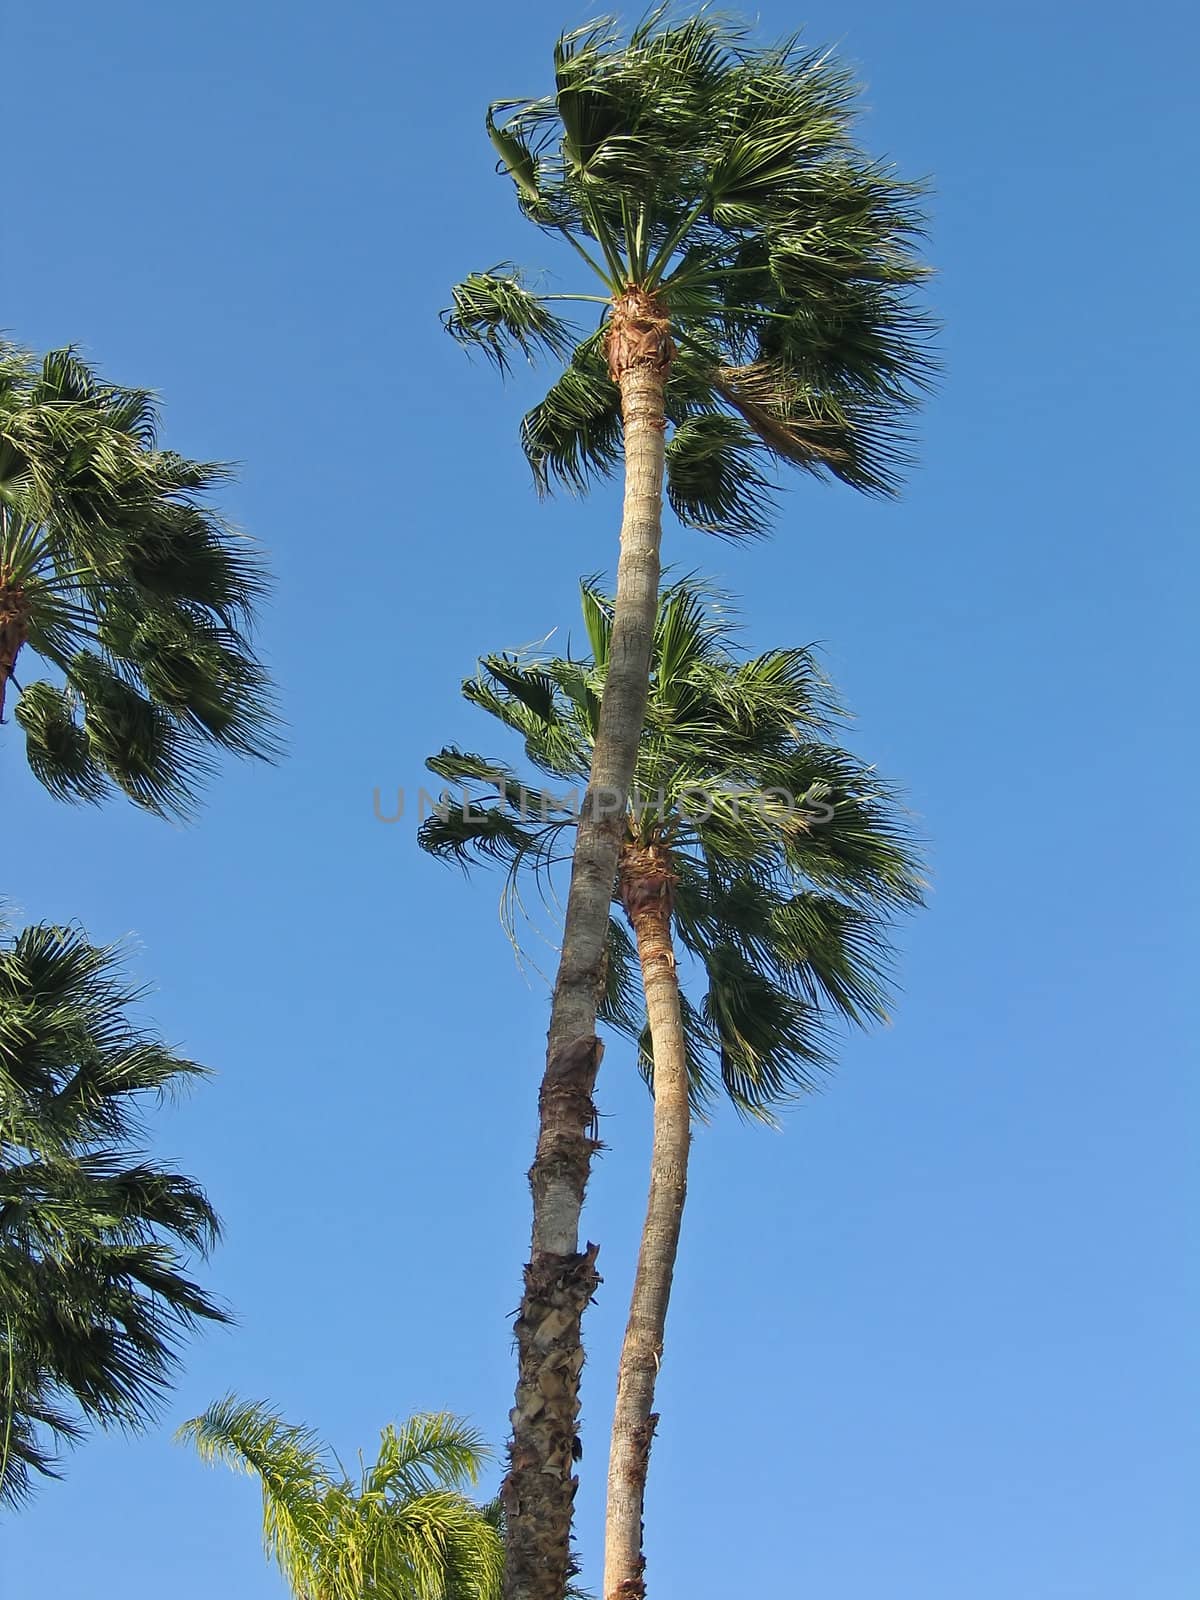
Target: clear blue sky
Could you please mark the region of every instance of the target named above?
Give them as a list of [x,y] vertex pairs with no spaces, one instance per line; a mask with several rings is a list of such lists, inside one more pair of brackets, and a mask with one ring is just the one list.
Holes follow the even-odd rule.
[[[755,647],[818,640],[859,721],[858,748],[906,786],[930,845],[937,889],[908,934],[895,1027],[847,1047],[839,1076],[774,1135],[722,1118],[698,1140],[647,1513],[652,1594],[873,1600],[1190,1600],[1197,1583],[1196,1278],[1186,1270],[1183,1217],[1196,1107],[1187,1064],[1195,957],[1194,554],[1195,257],[1194,16],[1182,3],[965,5],[959,0],[811,0],[809,37],[839,45],[869,80],[867,142],[936,182],[932,245],[947,378],[924,423],[923,466],[897,507],[799,482],[768,545],[736,551],[670,527],[667,559],[714,574],[741,597]],[[161,391],[172,445],[244,464],[227,509],[267,547],[279,583],[262,638],[287,703],[292,757],[276,771],[226,767],[197,826],[177,830],[115,805],[91,814],[56,807],[25,775],[9,728],[1,737],[6,893],[26,920],[79,918],[98,940],[129,935],[165,1032],[220,1075],[159,1124],[159,1149],[205,1180],[228,1225],[210,1276],[241,1322],[196,1344],[160,1432],[92,1442],[1,1538],[4,1600],[72,1593],[136,1600],[268,1600],[282,1589],[259,1555],[256,1491],[173,1447],[170,1427],[228,1389],[270,1398],[353,1454],[388,1419],[422,1406],[465,1411],[502,1445],[513,1379],[507,1319],[517,1300],[545,999],[515,973],[486,881],[472,886],[418,854],[411,825],[373,821],[372,786],[416,785],[427,751],[480,731],[456,692],[477,651],[522,643],[574,619],[576,578],[611,562],[615,499],[537,504],[515,441],[527,378],[504,387],[446,340],[435,317],[456,277],[506,258],[545,259],[494,172],[481,121],[488,99],[542,90],[553,34],[587,14],[553,5],[207,4],[9,0],[3,40],[7,127],[2,324],[29,346],[78,341],[112,376]],[[599,1087],[608,1143],[586,1219],[607,1282],[590,1319],[579,1537],[597,1584],[607,1413],[641,1203],[649,1108],[628,1060],[613,1046]],[[805,15],[770,0],[763,28],[782,33]]]

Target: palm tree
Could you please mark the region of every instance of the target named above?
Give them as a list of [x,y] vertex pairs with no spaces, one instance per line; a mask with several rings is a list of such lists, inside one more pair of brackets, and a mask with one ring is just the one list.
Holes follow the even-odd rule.
[[[187,814],[218,748],[268,758],[274,750],[268,680],[249,643],[249,626],[264,585],[263,571],[245,543],[233,537],[204,499],[228,471],[158,448],[156,409],[149,393],[107,384],[69,348],[52,352],[41,362],[0,341],[0,721],[10,683],[21,695],[14,711],[32,772],[58,799],[96,802],[116,787],[142,807],[161,814]],[[52,676],[25,683],[24,663],[38,656]]]
[[[904,458],[904,421],[927,375],[926,324],[909,297],[923,270],[913,256],[918,191],[860,153],[852,137],[856,84],[829,56],[803,52],[795,41],[755,48],[742,28],[710,12],[677,22],[659,7],[625,39],[606,21],[560,37],[554,53],[555,92],[541,99],[496,102],[486,128],[525,218],[569,246],[590,275],[584,292],[546,294],[510,267],[472,274],[454,289],[447,329],[504,369],[516,356],[548,355],[564,362],[559,377],[522,423],[522,443],[543,489],[556,480],[578,491],[623,469],[625,489],[611,656],[574,855],[541,1093],[539,1138],[531,1175],[533,1243],[516,1327],[519,1371],[505,1502],[510,1506],[507,1593],[522,1600],[560,1600],[568,1560],[582,1311],[597,1286],[594,1248],[579,1252],[579,1224],[594,1145],[592,1095],[601,1046],[594,1032],[610,897],[645,706],[659,574],[663,495],[684,525],[735,537],[765,531],[775,467],[790,464],[870,493],[891,493]],[[565,301],[598,310],[598,325],[581,332],[559,314]],[[550,1366],[565,1373],[564,1387],[543,1381]]]
[[495,1600],[500,1590],[503,1553],[497,1508],[476,1506],[464,1492],[476,1482],[487,1454],[477,1434],[455,1417],[420,1413],[398,1428],[384,1428],[377,1458],[353,1481],[311,1430],[288,1423],[266,1405],[226,1397],[179,1430],[206,1462],[217,1462],[259,1478],[262,1492],[264,1544],[297,1600]]
[[[643,1594],[642,1504],[655,1417],[653,1403],[686,1190],[692,1117],[722,1092],[744,1116],[766,1118],[831,1063],[830,1023],[838,1018],[861,1026],[884,1017],[890,917],[921,898],[917,868],[897,804],[875,774],[833,743],[838,710],[808,650],[778,650],[745,660],[733,654],[730,619],[691,579],[661,595],[653,640],[651,688],[631,797],[624,815],[614,901],[621,913],[610,916],[603,1020],[639,1042],[641,1064],[654,1092],[654,1130],[647,1212],[620,1365],[609,1468],[605,1598],[616,1600]],[[586,582],[582,599],[591,659],[487,657],[465,696],[522,736],[529,761],[555,782],[581,782],[589,771],[614,633],[615,606]],[[526,868],[543,879],[565,857],[576,821],[571,797],[525,786],[511,767],[449,747],[428,764],[447,780],[495,785],[496,800],[447,797],[420,832],[423,847],[450,860],[503,860],[510,870],[505,910],[511,926],[516,880]],[[693,978],[703,998],[687,999]]]
[[135,1428],[151,1418],[170,1381],[182,1335],[204,1321],[227,1321],[224,1311],[185,1273],[188,1255],[205,1255],[218,1236],[218,1219],[197,1184],[140,1153],[146,1100],[180,1087],[203,1071],[133,1023],[127,1011],[138,995],[124,982],[115,949],[92,946],[77,930],[34,925],[0,944],[0,1498],[15,1502],[30,1492],[37,1474],[55,1476],[55,1444],[78,1439],[86,1423]]

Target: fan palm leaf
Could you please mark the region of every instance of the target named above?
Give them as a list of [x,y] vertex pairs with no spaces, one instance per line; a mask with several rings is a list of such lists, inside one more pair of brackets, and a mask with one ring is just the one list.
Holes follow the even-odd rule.
[[[95,802],[116,790],[160,815],[188,815],[220,749],[268,759],[277,751],[270,684],[249,638],[256,606],[266,589],[259,557],[209,507],[206,496],[228,476],[218,464],[191,461],[159,446],[157,411],[149,394],[107,384],[71,350],[53,351],[40,362],[0,342],[0,720],[11,690],[19,695],[14,711],[32,772],[57,799]],[[35,657],[51,677],[26,679]]]

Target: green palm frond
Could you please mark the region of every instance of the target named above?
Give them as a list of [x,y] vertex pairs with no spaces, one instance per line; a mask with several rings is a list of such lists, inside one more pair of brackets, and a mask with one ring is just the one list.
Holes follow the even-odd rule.
[[580,588],[585,631],[591,651],[593,671],[602,676],[607,671],[613,624],[613,608],[611,600],[600,591],[598,579],[590,578],[582,582]]
[[498,1600],[502,1576],[502,1548],[496,1515],[467,1497],[489,1455],[478,1433],[460,1420],[446,1414],[420,1414],[382,1431],[377,1459],[363,1465],[358,1483],[351,1482],[313,1430],[287,1423],[273,1407],[229,1396],[180,1428],[178,1437],[195,1448],[203,1460],[257,1477],[263,1493],[263,1544],[299,1600]]
[[599,1020],[633,1040],[640,1040],[645,1027],[645,1010],[634,942],[623,919],[612,916],[609,923],[605,968],[605,990],[598,1007]]
[[311,1429],[286,1423],[279,1413],[260,1403],[244,1402],[231,1395],[181,1426],[176,1437],[191,1444],[203,1461],[258,1478],[262,1489],[264,1546],[297,1596],[320,1593],[310,1581],[313,1551],[324,1553],[331,1531],[324,1501],[337,1482],[326,1463],[326,1452]]
[[[843,719],[836,697],[810,650],[793,648],[742,656],[730,605],[692,577],[667,585],[660,597],[652,652],[650,693],[626,826],[628,838],[669,846],[675,875],[674,929],[688,963],[681,971],[692,1097],[698,1112],[722,1092],[744,1116],[762,1117],[816,1083],[835,1055],[837,1022],[865,1026],[887,1019],[893,917],[921,901],[922,881],[908,821],[893,789],[834,739]],[[612,607],[593,579],[581,584],[585,632],[596,653],[590,660],[527,654],[487,658],[479,676],[464,685],[467,698],[521,738],[529,765],[556,780],[572,776],[582,797],[604,677]],[[505,920],[510,932],[517,880],[532,873],[546,905],[555,901],[549,882],[556,863],[567,856],[572,815],[553,814],[554,789],[527,787],[513,768],[450,747],[428,764],[451,784],[489,783],[487,803],[469,796],[420,830],[423,848],[463,864],[498,860],[506,867]],[[601,1020],[639,1044],[643,1072],[653,1081],[637,957],[622,912],[613,909]],[[685,993],[694,980],[701,990],[694,1000]]]
[[433,814],[421,823],[417,839],[423,849],[444,860],[451,860],[466,868],[472,860],[500,862],[516,868],[528,859],[541,859],[543,841],[538,831],[524,827],[500,806],[485,807],[473,804],[448,808],[446,815]]
[[524,737],[528,757],[553,776],[565,779],[586,778],[590,753],[581,759],[578,713],[590,730],[589,745],[594,732],[599,703],[598,691],[581,678],[573,662],[554,662],[544,669],[540,666],[526,667],[509,655],[484,657],[476,677],[463,683],[464,697]]
[[825,1020],[817,1007],[796,993],[769,967],[749,961],[734,944],[715,944],[706,952],[705,969],[708,987],[704,1002],[704,1016],[718,1044],[721,1080],[727,1097],[741,1114],[771,1121],[770,1108],[785,1104],[800,1092],[813,1088],[815,1071],[831,1065]]
[[574,344],[568,325],[551,313],[543,300],[525,286],[516,270],[505,272],[496,267],[489,272],[473,274],[453,289],[453,309],[445,314],[445,327],[460,344],[480,351],[504,371],[508,369],[513,352],[519,351],[531,362],[537,350],[566,358]]
[[38,1481],[62,1478],[57,1463],[61,1450],[77,1443],[83,1438],[83,1430],[68,1415],[37,1401],[37,1374],[21,1374],[15,1363],[7,1365],[12,1346],[9,1340],[4,1377],[0,1382],[0,1483],[3,1487],[3,1499],[12,1507],[19,1507],[31,1499]]
[[573,492],[584,493],[595,482],[614,475],[622,459],[622,431],[619,390],[608,374],[602,329],[579,344],[565,368],[540,403],[526,414],[521,425],[521,443],[540,490],[545,493],[555,479]]
[[161,815],[188,816],[194,811],[199,785],[212,768],[208,750],[186,723],[181,723],[161,702],[112,668],[101,655],[82,650],[70,663],[69,684],[78,697],[89,751],[96,766],[137,805]]
[[667,497],[672,509],[683,525],[728,537],[758,537],[768,532],[772,486],[759,467],[763,452],[754,432],[737,418],[718,411],[689,415],[677,425],[666,451]]
[[363,1490],[370,1493],[397,1493],[411,1500],[443,1488],[464,1490],[476,1484],[489,1452],[480,1433],[447,1413],[422,1413],[409,1419],[398,1428],[390,1425],[383,1432],[377,1461],[363,1476]]
[[74,702],[68,692],[46,682],[36,682],[26,688],[15,709],[15,719],[25,734],[27,760],[35,776],[58,799],[70,802],[98,802],[109,790],[104,770],[93,757],[86,732],[76,719]]
[[194,1080],[202,1071],[133,1023],[128,1011],[139,995],[123,980],[117,950],[92,945],[76,930],[37,925],[0,944],[0,1435],[11,1443],[0,1477],[0,1499],[18,1500],[30,1492],[35,1474],[55,1474],[56,1447],[82,1437],[87,1425],[138,1427],[154,1417],[171,1380],[183,1336],[203,1322],[227,1320],[225,1312],[188,1276],[188,1259],[205,1256],[218,1238],[218,1221],[203,1191],[191,1180],[141,1155],[147,1103]]
[[[229,474],[220,464],[192,461],[159,446],[157,410],[149,393],[108,385],[71,350],[51,352],[41,363],[0,342],[0,711],[11,692],[34,775],[59,799],[98,801],[117,789],[144,808],[166,815],[186,815],[192,808],[220,750],[270,760],[278,754],[275,711],[268,677],[252,646],[250,631],[267,582],[258,554],[218,518],[206,498]],[[52,670],[49,680],[24,671],[33,657]],[[17,661],[4,671],[8,651]]]

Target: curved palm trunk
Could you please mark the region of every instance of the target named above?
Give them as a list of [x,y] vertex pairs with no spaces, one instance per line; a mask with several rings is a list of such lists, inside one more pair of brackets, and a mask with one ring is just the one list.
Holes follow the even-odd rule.
[[630,1309],[620,1359],[609,1463],[605,1548],[604,1600],[640,1600],[644,1594],[643,1509],[651,1443],[658,1418],[652,1409],[686,1193],[690,1136],[689,1086],[679,986],[671,932],[673,874],[665,850],[625,850],[622,863],[622,896],[636,935],[654,1060],[654,1120],[649,1194]]
[[539,1138],[529,1177],[533,1200],[532,1244],[515,1331],[518,1348],[518,1378],[503,1499],[506,1515],[505,1600],[562,1600],[573,1569],[570,1552],[582,1350],[581,1316],[600,1280],[595,1268],[596,1245],[579,1250],[579,1222],[596,1141],[592,1093],[603,1047],[595,1033],[597,1004],[603,991],[608,920],[625,813],[646,706],[660,571],[666,377],[673,352],[665,319],[654,301],[633,289],[614,303],[607,336],[610,371],[621,389],[624,428],[625,488],[620,551],[609,659],[590,774],[576,837],[560,959],[552,1003],[546,1063],[539,1098]]

